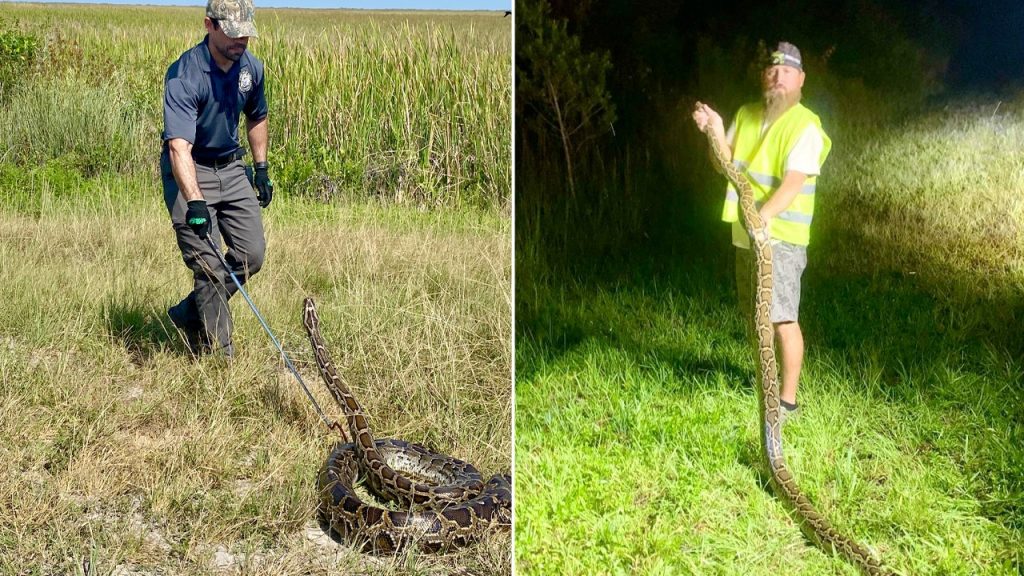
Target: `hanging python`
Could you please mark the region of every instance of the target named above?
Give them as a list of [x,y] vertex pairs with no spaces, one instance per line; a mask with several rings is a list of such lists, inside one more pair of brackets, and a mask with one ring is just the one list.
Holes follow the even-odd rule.
[[793,508],[809,537],[822,549],[841,555],[870,576],[881,576],[893,574],[868,552],[866,548],[834,529],[825,517],[821,515],[797,485],[784,457],[780,413],[780,401],[777,364],[774,342],[774,328],[770,320],[773,284],[772,250],[768,237],[766,224],[757,211],[753,190],[744,173],[728,159],[708,123],[704,128],[713,157],[725,175],[738,191],[740,208],[745,227],[752,240],[755,259],[756,283],[754,309],[754,321],[757,345],[758,382],[762,454],[768,467],[776,494]]

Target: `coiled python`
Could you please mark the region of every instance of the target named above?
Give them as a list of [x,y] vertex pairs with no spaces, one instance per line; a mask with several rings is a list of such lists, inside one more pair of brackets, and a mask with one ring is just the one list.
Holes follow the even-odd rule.
[[[303,323],[313,348],[320,373],[334,399],[344,410],[351,439],[338,427],[347,442],[332,450],[319,475],[320,512],[331,528],[340,537],[367,552],[380,553],[396,553],[414,545],[426,552],[435,552],[472,543],[493,528],[509,529],[511,525],[512,496],[510,475],[495,475],[484,484],[478,471],[469,463],[444,455],[434,453],[419,445],[392,439],[375,440],[359,403],[337,374],[319,331],[319,319],[313,300],[307,297],[304,303]],[[383,499],[394,502],[403,509],[393,510],[374,506],[361,500],[353,488],[359,476],[365,477],[368,490]]]
[[756,265],[756,292],[754,310],[758,349],[759,379],[759,404],[761,415],[761,436],[764,452],[776,492],[793,507],[814,540],[820,547],[840,554],[871,576],[889,575],[894,574],[883,566],[861,545],[836,531],[816,509],[799,488],[787,466],[783,452],[779,389],[774,341],[774,329],[770,319],[773,283],[772,249],[768,240],[767,227],[756,208],[753,191],[744,174],[726,156],[708,123],[704,130],[714,157],[727,177],[738,190],[739,202],[745,226],[752,239]]

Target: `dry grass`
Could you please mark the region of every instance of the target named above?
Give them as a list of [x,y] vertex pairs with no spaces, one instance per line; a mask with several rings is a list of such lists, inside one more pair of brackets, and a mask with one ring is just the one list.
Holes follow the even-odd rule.
[[[370,558],[327,539],[315,523],[315,476],[335,439],[326,431],[241,298],[233,302],[238,356],[230,366],[214,357],[192,362],[165,318],[163,311],[187,290],[190,275],[181,261],[158,194],[126,204],[98,199],[84,208],[72,198],[55,198],[31,213],[0,211],[0,496],[0,574],[80,574],[88,561],[91,574],[386,574],[511,573],[511,540],[506,533],[459,553],[433,557],[412,554],[395,558]],[[508,222],[487,212],[423,214],[402,207],[326,206],[283,199],[265,213],[269,249],[266,266],[250,285],[252,296],[321,403],[335,417],[341,415],[319,380],[299,318],[304,295],[317,299],[325,339],[380,436],[410,439],[473,462],[487,475],[511,467],[511,270]],[[98,198],[124,198],[121,192],[109,191]]]

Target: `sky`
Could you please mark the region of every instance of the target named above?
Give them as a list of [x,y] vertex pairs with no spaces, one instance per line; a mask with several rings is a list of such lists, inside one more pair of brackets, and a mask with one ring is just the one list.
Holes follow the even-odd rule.
[[[263,7],[339,8],[372,9],[411,9],[434,10],[511,10],[512,0],[350,0],[255,0],[256,8]],[[207,0],[106,0],[101,3],[118,4],[188,5],[205,5]],[[59,0],[68,3],[100,3],[93,0]],[[51,2],[55,0],[36,0],[34,1]]]

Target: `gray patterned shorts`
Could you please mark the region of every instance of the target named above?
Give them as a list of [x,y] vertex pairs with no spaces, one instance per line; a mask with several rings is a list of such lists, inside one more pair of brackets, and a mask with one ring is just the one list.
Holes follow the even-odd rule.
[[[772,323],[796,322],[798,318],[798,310],[800,299],[800,280],[807,263],[806,247],[779,241],[772,242],[773,277],[773,295],[770,318]],[[754,297],[756,288],[755,263],[752,250],[736,248],[736,269],[737,291],[741,309],[747,322],[752,326]]]

